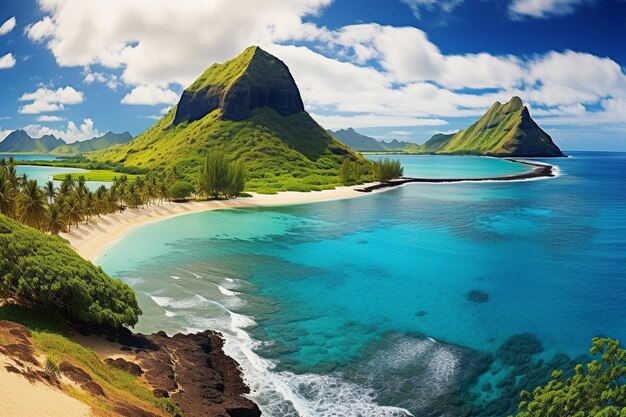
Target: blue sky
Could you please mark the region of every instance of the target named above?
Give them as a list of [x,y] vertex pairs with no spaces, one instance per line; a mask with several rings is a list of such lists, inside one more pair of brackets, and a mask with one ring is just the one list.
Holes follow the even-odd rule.
[[625,0],[254,0],[185,0],[185,8],[176,0],[3,0],[0,9],[0,140],[13,129],[24,128],[33,136],[52,133],[71,141],[87,139],[110,130],[140,134],[176,102],[182,90],[210,64],[229,59],[251,44],[257,44],[287,62],[298,84],[308,111],[324,126],[333,129],[352,126],[359,131],[383,139],[397,138],[421,143],[437,132],[451,132],[467,126],[497,100],[504,101],[518,94],[530,108],[534,118],[566,150],[626,150],[626,11]]

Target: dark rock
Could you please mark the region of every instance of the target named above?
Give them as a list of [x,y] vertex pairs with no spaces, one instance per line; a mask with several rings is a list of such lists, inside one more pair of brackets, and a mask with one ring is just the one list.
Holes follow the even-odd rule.
[[89,381],[81,385],[81,389],[86,392],[96,396],[106,397],[105,393],[100,385],[93,381]]
[[[247,50],[234,60],[241,60],[240,65],[245,65],[245,70],[233,81],[224,86],[224,83],[204,85],[198,91],[190,88],[184,91],[178,104],[173,124],[177,125],[184,122],[192,122],[202,118],[215,110],[220,109],[223,119],[238,121],[246,119],[254,108],[268,107],[273,109],[284,116],[300,113],[304,111],[304,106],[298,89],[293,78],[286,65],[277,58],[257,47]],[[209,70],[220,71],[219,66],[213,66]],[[221,64],[222,70],[226,71],[225,64]]]
[[423,317],[427,315],[427,311],[423,310],[421,310],[415,313],[416,318],[417,317]]
[[185,335],[179,334],[169,337],[164,333],[144,336],[150,342],[160,348],[137,354],[137,361],[145,372],[143,377],[154,389],[155,396],[167,394],[181,407],[185,416],[229,416],[256,417],[262,415],[255,403],[242,396],[250,391],[243,381],[238,364],[231,358],[224,355],[222,348],[224,342],[218,333],[206,331],[201,333]]
[[93,381],[90,375],[82,369],[69,363],[65,361],[59,365],[59,371],[71,380],[76,383],[81,385]]
[[466,295],[467,300],[473,303],[479,304],[488,302],[489,300],[489,295],[486,293],[482,291],[478,290],[470,290]]
[[113,358],[107,358],[104,362],[116,368],[120,369],[129,373],[135,376],[140,376],[144,373],[141,367],[135,363],[127,361],[122,358],[111,359]]
[[153,392],[153,396],[156,398],[169,398],[169,394],[167,391],[160,389],[154,389]]
[[529,363],[533,355],[543,351],[543,345],[536,335],[529,333],[522,334],[516,335],[510,337],[501,345],[496,354],[496,357],[501,360],[504,364],[511,365],[521,366]]

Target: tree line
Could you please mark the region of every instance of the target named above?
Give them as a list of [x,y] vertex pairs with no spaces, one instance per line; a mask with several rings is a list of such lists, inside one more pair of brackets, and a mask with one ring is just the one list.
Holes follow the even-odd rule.
[[191,196],[205,195],[211,198],[234,198],[240,195],[244,189],[247,175],[243,163],[239,161],[230,161],[224,153],[214,152],[206,157],[199,180],[194,184],[172,168],[162,171],[148,171],[145,175],[130,179],[125,174],[115,178],[111,187],[101,186],[94,191],[88,189],[84,176],[80,176],[76,179],[71,175],[67,175],[57,187],[53,181],[48,181],[41,188],[36,180],[30,180],[26,174],[17,175],[14,159],[0,159],[0,213],[33,228],[53,234],[69,231],[83,222],[87,223],[95,217],[142,206],[161,205],[165,201],[185,201]]
[[383,182],[404,176],[404,170],[399,160],[394,160],[387,158],[383,158],[374,162],[368,167],[361,163],[347,159],[342,164],[339,169],[339,176],[342,183],[346,185],[356,184],[368,179]]

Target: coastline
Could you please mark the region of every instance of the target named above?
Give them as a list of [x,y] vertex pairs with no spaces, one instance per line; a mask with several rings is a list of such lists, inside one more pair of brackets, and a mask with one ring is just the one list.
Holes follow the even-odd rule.
[[519,174],[492,177],[474,178],[422,178],[404,177],[397,179],[372,185],[367,185],[356,190],[363,193],[368,193],[379,190],[392,188],[411,183],[450,183],[473,182],[493,182],[518,181],[545,178],[551,178],[557,176],[554,172],[555,166],[548,164],[533,162],[522,160],[506,158],[507,161],[533,166],[532,170]]
[[280,206],[313,203],[359,197],[365,195],[356,188],[363,187],[374,187],[376,183],[363,184],[365,185],[339,187],[329,190],[306,192],[296,192],[288,191],[271,195],[251,193],[252,197],[248,197],[228,200],[191,201],[184,203],[165,202],[147,207],[137,208],[98,217],[92,218],[89,224],[82,223],[77,227],[72,227],[68,233],[60,233],[61,237],[69,241],[71,247],[85,259],[94,262],[103,251],[118,241],[134,228],[143,225],[182,215],[207,211],[238,208]]

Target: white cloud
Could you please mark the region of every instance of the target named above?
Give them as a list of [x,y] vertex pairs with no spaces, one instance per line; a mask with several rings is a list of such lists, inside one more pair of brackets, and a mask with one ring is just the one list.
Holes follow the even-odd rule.
[[0,69],[6,69],[11,68],[16,65],[16,61],[12,53],[8,53],[0,58]]
[[145,85],[136,87],[130,92],[122,98],[121,103],[132,105],[145,105],[168,104],[174,104],[178,102],[179,98],[178,94],[169,89],[165,89],[152,85]]
[[27,26],[26,25],[25,32],[28,38],[32,41],[36,43],[40,43],[49,38],[54,34],[55,26],[52,20],[49,16],[45,16],[43,19]]
[[29,101],[32,102],[20,107],[18,111],[21,114],[36,114],[56,111],[64,109],[64,105],[82,104],[84,96],[82,92],[76,90],[70,86],[65,87],[53,90],[43,87],[41,87],[34,92],[24,94],[17,100],[22,101]]
[[404,130],[395,130],[390,132],[390,135],[397,136],[407,137],[412,135],[412,132]]
[[12,134],[12,130],[4,130],[0,128],[0,141],[4,140],[11,132]]
[[590,3],[590,0],[513,0],[509,7],[509,9],[513,17],[521,17],[546,18],[552,16],[566,15],[572,13],[580,6],[586,3]]
[[100,72],[92,72],[87,68],[85,77],[83,81],[84,83],[89,85],[95,82],[101,83],[105,85],[112,90],[116,90],[121,84],[117,75],[112,74],[108,74]]
[[432,11],[438,9],[447,13],[453,11],[457,6],[461,4],[465,0],[400,0],[408,6],[409,6],[415,16],[419,19],[421,16],[423,10],[428,10]]
[[0,36],[5,35],[9,33],[15,28],[16,24],[16,19],[15,17],[11,17],[11,18],[4,22],[0,27]]
[[42,115],[37,118],[38,121],[43,122],[57,122],[65,120],[64,118],[58,116]]
[[266,45],[276,41],[312,36],[317,29],[314,25],[302,23],[302,17],[316,13],[332,0],[265,0],[262,7],[251,5],[249,0],[186,0],[183,8],[177,1],[161,0],[94,0],[87,2],[83,0],[39,0],[40,7],[49,15],[31,26],[27,32],[33,41],[45,40],[60,66],[85,66],[97,64],[112,68],[123,68],[122,80],[129,85],[156,85],[164,87],[173,82],[187,86],[210,64],[232,58],[234,51],[240,51],[251,44]]
[[98,136],[102,136],[101,132],[94,128],[94,123],[92,119],[86,118],[79,127],[74,122],[69,121],[65,130],[59,129],[55,129],[45,126],[34,124],[29,125],[23,128],[31,137],[40,137],[46,135],[53,135],[64,140],[69,143],[86,140]]

